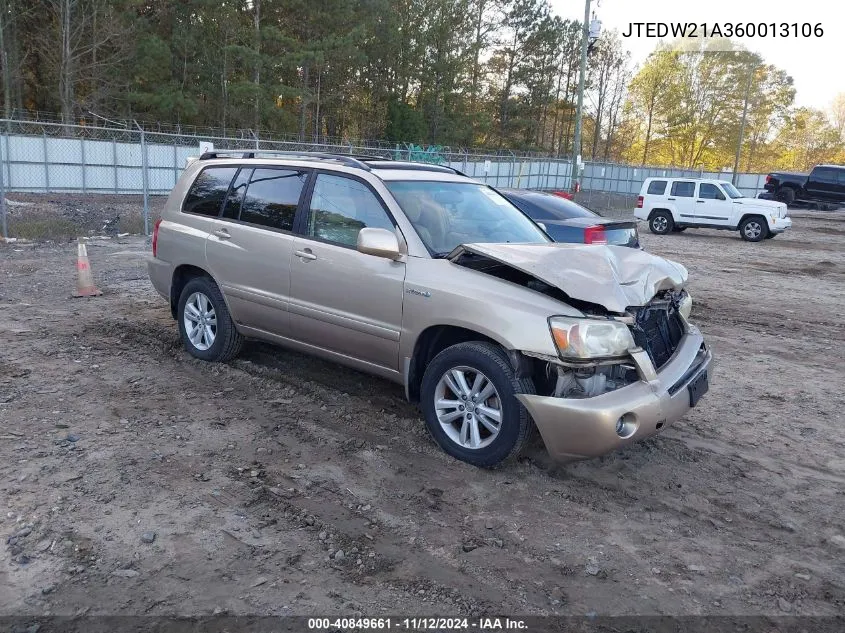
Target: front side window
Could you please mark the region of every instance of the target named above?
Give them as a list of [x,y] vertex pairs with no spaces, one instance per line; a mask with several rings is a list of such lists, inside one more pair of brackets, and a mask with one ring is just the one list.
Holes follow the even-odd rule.
[[676,181],[672,183],[671,192],[671,196],[682,197],[693,197],[695,190],[695,182],[685,181]]
[[292,231],[297,208],[308,175],[307,171],[285,169],[255,168],[241,204],[240,221],[285,231]]
[[486,185],[469,182],[409,181],[392,181],[385,183],[431,253],[438,256],[444,256],[461,244],[474,243],[545,243],[550,241],[537,225],[502,196]]
[[704,199],[725,200],[725,196],[717,186],[709,183],[701,183],[699,190],[699,198]]
[[836,170],[829,168],[816,168],[813,172],[813,179],[819,182],[827,184],[835,184],[837,181]]
[[346,177],[321,173],[317,177],[310,205],[308,220],[307,233],[310,237],[356,248],[359,231],[363,228],[381,228],[394,231],[394,224],[374,193],[362,182]]
[[237,171],[237,167],[209,167],[202,170],[189,189],[182,206],[182,212],[201,215],[215,218],[219,215],[222,203],[227,193],[231,181]]
[[664,195],[666,187],[667,181],[663,180],[654,180],[650,182],[647,190],[647,194],[652,195]]

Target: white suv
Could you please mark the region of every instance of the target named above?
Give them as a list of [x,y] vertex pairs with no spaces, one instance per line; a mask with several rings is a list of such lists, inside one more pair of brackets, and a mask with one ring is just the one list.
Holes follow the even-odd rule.
[[648,222],[651,232],[657,234],[679,232],[691,227],[739,230],[743,239],[754,242],[773,237],[791,227],[792,221],[787,215],[787,205],[781,202],[746,197],[729,182],[711,179],[667,178],[648,178],[643,182],[634,216]]

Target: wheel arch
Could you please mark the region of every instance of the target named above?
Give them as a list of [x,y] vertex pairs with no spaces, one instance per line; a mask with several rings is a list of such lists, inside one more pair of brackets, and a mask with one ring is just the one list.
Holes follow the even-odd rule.
[[758,218],[762,219],[767,228],[769,227],[769,222],[767,217],[763,213],[757,212],[744,212],[737,222],[736,229],[738,230],[747,219],[754,218]]
[[405,381],[407,399],[411,402],[418,402],[423,375],[427,366],[435,356],[448,347],[462,342],[477,341],[487,342],[500,346],[511,358],[513,364],[513,356],[509,351],[508,346],[502,342],[484,333],[465,327],[448,324],[440,324],[427,327],[420,333],[415,342],[412,355],[407,366]]
[[650,221],[656,213],[661,211],[666,212],[670,214],[674,221],[674,213],[672,209],[665,207],[655,207],[649,212],[648,219]]
[[192,279],[200,277],[205,277],[211,280],[220,289],[228,308],[228,301],[220,285],[208,271],[200,267],[189,264],[181,264],[174,269],[171,280],[170,289],[170,306],[172,318],[177,319],[178,304],[182,291],[187,283]]

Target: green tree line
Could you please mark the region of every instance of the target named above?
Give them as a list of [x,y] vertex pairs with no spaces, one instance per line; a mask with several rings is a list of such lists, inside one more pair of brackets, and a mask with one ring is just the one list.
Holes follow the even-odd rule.
[[[251,131],[261,135],[292,134],[304,139],[328,137],[538,151],[564,156],[571,152],[581,24],[555,16],[546,0],[0,0],[0,50],[2,106],[7,117],[26,110],[59,113],[66,123],[100,117]],[[743,51],[656,51],[640,68],[634,68],[616,33],[605,33],[589,55],[582,155],[587,159],[716,168],[731,164],[743,110],[747,118],[741,168],[757,170],[771,166],[804,167],[808,161],[841,160],[845,107],[828,111],[795,108],[792,81],[784,72]]]

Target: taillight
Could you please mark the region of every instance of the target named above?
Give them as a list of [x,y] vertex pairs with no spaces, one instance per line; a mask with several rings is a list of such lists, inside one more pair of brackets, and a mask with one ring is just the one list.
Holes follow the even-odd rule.
[[155,223],[152,238],[152,253],[154,258],[157,253],[157,244],[159,231],[159,227],[162,220],[160,217]]
[[638,195],[636,208],[643,208],[644,201],[644,197],[643,196],[639,196]]
[[597,226],[586,227],[584,230],[584,244],[607,244],[607,238],[604,226],[597,225]]
[[768,184],[771,180],[771,176],[770,174],[766,176],[765,183]]

